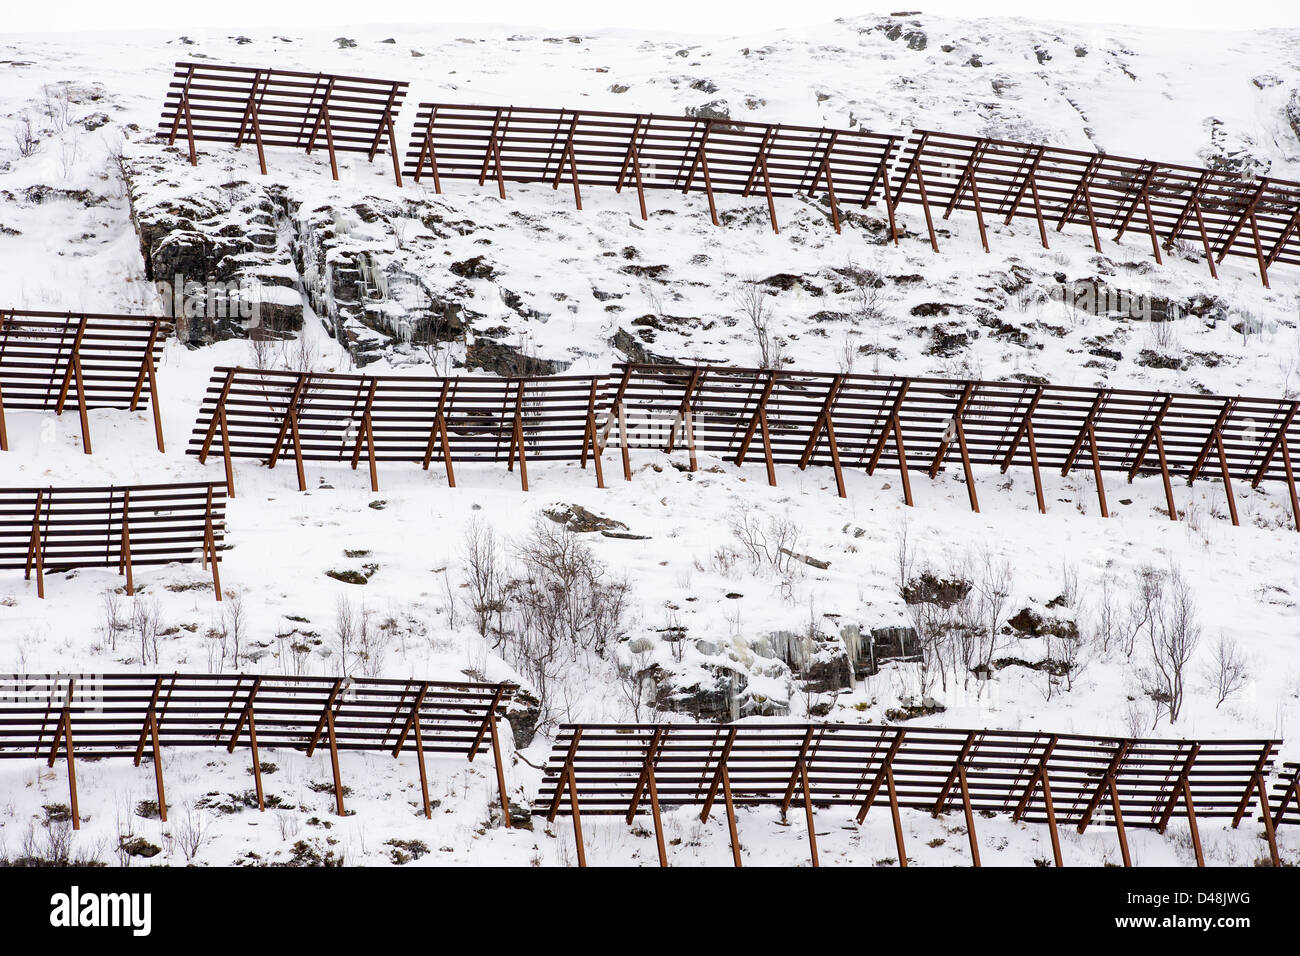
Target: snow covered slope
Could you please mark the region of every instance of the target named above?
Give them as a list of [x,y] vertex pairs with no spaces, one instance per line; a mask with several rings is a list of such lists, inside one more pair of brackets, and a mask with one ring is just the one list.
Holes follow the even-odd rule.
[[[1292,396],[1300,389],[1300,274],[1279,267],[1268,292],[1245,263],[1225,263],[1220,282],[1182,258],[1157,269],[1138,236],[1097,255],[1082,234],[1061,233],[1044,252],[1026,223],[994,227],[987,256],[970,219],[954,214],[932,254],[918,209],[903,207],[904,241],[884,245],[879,210],[868,210],[837,237],[819,206],[778,199],[781,235],[772,235],[761,200],[720,199],[724,228],[710,226],[700,198],[652,193],[650,222],[640,223],[633,198],[590,189],[579,214],[561,189],[511,186],[507,201],[469,185],[394,187],[388,162],[345,159],[336,184],[324,159],[271,150],[264,179],[252,150],[204,149],[197,169],[151,138],[174,61],[197,57],[411,80],[401,143],[419,100],[673,111],[706,107],[740,118],[905,131],[917,125],[1300,177],[1300,32],[1239,35],[909,17],[846,21],[815,29],[719,39],[617,32],[576,36],[385,27],[279,37],[69,36],[0,39],[0,126],[21,131],[30,117],[35,153],[0,141],[0,307],[157,311],[156,246],[136,230],[264,239],[233,272],[273,288],[292,339],[259,350],[238,335],[193,349],[171,342],[159,375],[169,455],[155,452],[147,413],[91,412],[96,455],[82,456],[74,416],[9,413],[11,451],[0,455],[0,485],[99,484],[218,478],[221,469],[180,455],[213,365],[256,363],[312,370],[511,371],[511,362],[598,372],[631,354],[755,363],[758,348],[734,297],[751,278],[766,292],[783,356],[792,368],[921,373]],[[786,715],[847,721],[886,720],[1120,734],[1280,736],[1300,755],[1299,544],[1281,488],[1236,489],[1243,527],[1228,524],[1222,487],[1210,477],[1176,492],[1186,520],[1169,522],[1158,480],[1112,485],[1113,520],[1100,520],[1088,477],[1048,477],[1049,515],[1038,516],[1027,476],[978,471],[983,514],[970,514],[958,468],[915,480],[917,507],[903,507],[896,473],[848,474],[848,499],[837,499],[830,473],[781,468],[771,489],[761,468],[708,460],[691,475],[682,458],[637,450],[633,479],[597,491],[590,471],[539,463],[528,495],[498,466],[458,467],[458,488],[411,466],[382,467],[377,495],[361,470],[309,468],[310,493],[297,493],[290,470],[239,465],[222,579],[237,602],[212,603],[197,566],[141,571],[139,596],[110,598],[122,581],[100,569],[51,576],[43,603],[17,573],[0,573],[0,666],[15,671],[150,669],[339,672],[521,680],[538,704],[517,718],[510,784],[521,807],[533,794],[555,721]],[[567,827],[506,832],[489,824],[494,783],[483,767],[436,761],[441,806],[432,824],[415,815],[416,779],[410,759],[344,758],[355,816],[331,820],[323,759],[276,753],[268,787],[285,805],[261,818],[238,799],[250,785],[242,760],[172,753],[164,758],[176,812],[169,827],[133,812],[153,792],[148,773],[100,761],[82,769],[80,851],[111,862],[123,835],[142,836],[174,863],[189,857],[184,827],[206,828],[195,861],[384,863],[415,855],[390,841],[425,843],[419,863],[571,863]],[[576,535],[591,556],[597,601],[622,600],[609,644],[571,644],[549,664],[530,651],[520,584],[543,542],[580,508],[625,525]],[[1141,583],[1190,589],[1201,638],[1187,669],[1186,701],[1172,724],[1152,665]],[[0,855],[18,855],[51,806],[67,801],[60,769],[7,760],[0,812]],[[1085,313],[1058,300],[1062,284],[1082,280],[1184,309],[1170,322]],[[741,837],[754,862],[803,861],[802,836],[758,811],[742,814]],[[871,864],[893,853],[884,818],[822,836],[824,858]],[[727,861],[726,826],[672,815],[676,860]],[[654,861],[653,842],[612,820],[589,827],[592,862]],[[1044,858],[1044,830],[989,819],[986,864]],[[953,823],[907,813],[917,863],[964,861]],[[1202,827],[1211,863],[1248,864],[1264,852],[1255,832]],[[1114,858],[1113,836],[1099,828],[1065,841],[1070,863]],[[1137,864],[1190,861],[1183,840],[1135,836]],[[925,574],[966,586],[950,608],[903,598]],[[938,620],[947,633],[970,637],[977,669],[958,641],[939,641],[916,663],[917,639]],[[129,621],[135,606],[162,624],[156,661]],[[471,554],[492,530],[500,580],[494,592]],[[829,567],[764,556],[756,529]],[[340,645],[346,622],[366,622],[374,637],[362,655]],[[1244,669],[1220,702],[1223,655],[1238,656]],[[443,333],[421,343],[420,320],[447,318]],[[1283,833],[1284,855],[1297,859],[1297,834]]]

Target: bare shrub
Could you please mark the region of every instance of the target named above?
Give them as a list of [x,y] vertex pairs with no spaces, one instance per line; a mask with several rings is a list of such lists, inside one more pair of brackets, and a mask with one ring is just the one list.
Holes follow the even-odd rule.
[[40,141],[34,130],[30,113],[25,110],[19,113],[13,136],[15,144],[21,157],[26,158],[33,156],[41,150]]
[[78,840],[72,827],[71,812],[67,805],[57,804],[44,806],[44,814],[40,820],[29,825],[15,854],[11,854],[0,839],[0,867],[85,867],[102,864],[99,858],[104,849],[102,841],[88,847],[84,844],[85,836]]
[[449,630],[453,631],[457,629],[459,621],[458,610],[458,603],[451,576],[446,567],[439,570],[446,602],[445,611]]
[[647,705],[653,700],[654,684],[654,664],[652,652],[647,648],[639,648],[635,651],[628,650],[625,661],[620,661],[618,668],[618,686],[621,695],[628,706],[631,718],[635,723],[646,719],[648,711],[653,711],[653,707]]
[[61,138],[59,155],[61,176],[64,181],[70,180],[81,158],[80,144],[74,135],[69,134]]
[[1149,649],[1148,683],[1151,697],[1167,710],[1171,724],[1177,720],[1184,700],[1186,665],[1194,653],[1200,638],[1201,628],[1197,618],[1197,609],[1191,586],[1175,567],[1169,572],[1167,587],[1162,588],[1162,599],[1154,608],[1154,612],[1145,628]]
[[41,110],[49,122],[50,128],[57,134],[63,133],[70,123],[72,112],[72,100],[70,87],[65,83],[45,86],[43,90],[43,101],[41,105]]
[[1127,701],[1123,717],[1127,736],[1132,737],[1140,737],[1145,735],[1153,729],[1152,718],[1143,699],[1131,699]]
[[382,624],[376,624],[374,612],[363,601],[357,610],[355,624],[356,668],[366,677],[378,677],[382,671],[384,661],[391,638],[395,630],[395,622],[391,620]]
[[780,576],[786,574],[791,570],[800,537],[797,526],[789,515],[770,515],[765,523],[754,511],[739,507],[728,516],[729,529],[740,545],[742,551],[749,559],[755,573],[768,568]]
[[349,664],[357,654],[365,612],[363,603],[360,614],[346,595],[340,595],[336,602],[335,631],[335,649],[339,657],[343,677],[349,676]]
[[228,649],[230,659],[236,667],[243,652],[248,630],[248,616],[241,590],[227,591],[221,616],[221,638],[223,642],[223,658]]
[[983,672],[988,671],[997,648],[997,636],[1005,622],[1008,603],[1011,596],[1014,574],[1011,562],[1004,560],[998,561],[990,548],[985,547],[974,565],[972,578],[976,594],[976,611],[980,626],[975,636],[977,648],[974,664]]
[[161,608],[156,600],[137,597],[133,603],[131,618],[131,629],[140,646],[140,659],[142,665],[155,664],[159,662],[158,648],[160,635],[163,628]]
[[[469,608],[478,633],[486,639],[494,629],[499,634],[505,606],[504,577],[501,559],[501,549],[493,528],[474,518],[466,529],[462,551],[467,573],[466,587],[469,593]],[[493,645],[499,644],[499,636]]]
[[624,636],[631,586],[627,580],[611,577],[591,549],[566,527],[538,517],[529,535],[513,547],[520,565],[519,576],[512,578],[506,587],[508,616],[502,633],[506,658],[526,677],[539,699],[540,725],[551,721],[558,681],[563,671],[589,653],[602,658],[611,644]]
[[916,558],[916,546],[911,540],[910,524],[905,516],[899,522],[895,539],[896,543],[894,557],[896,576],[895,581],[900,592],[904,589],[911,578]]
[[186,804],[179,817],[175,817],[172,826],[172,834],[176,844],[184,855],[187,861],[193,861],[209,838],[211,827],[211,820],[205,813],[196,810],[193,804]]
[[1216,696],[1216,709],[1246,686],[1250,679],[1249,667],[1239,644],[1234,638],[1221,633],[1212,650],[1212,655],[1204,670],[1204,675],[1209,686]]
[[104,591],[101,597],[104,619],[103,627],[111,650],[116,652],[118,639],[130,626],[130,621],[123,616],[120,596],[116,590],[111,588]]
[[760,367],[766,369],[777,368],[781,363],[781,345],[771,334],[771,324],[773,313],[769,298],[758,277],[750,276],[742,279],[733,294],[733,301],[736,308],[748,323],[758,349]]
[[885,284],[884,279],[879,270],[873,267],[858,267],[850,257],[848,264],[842,273],[853,284],[850,295],[855,322],[861,326],[874,325],[885,315],[882,306],[882,290]]
[[918,691],[924,698],[934,690],[936,679],[946,692],[950,681],[963,670],[969,676],[974,647],[980,633],[978,615],[973,598],[974,585],[963,577],[963,570],[945,573],[925,567],[900,589],[910,623],[917,636],[919,656],[917,669]]
[[268,371],[274,366],[274,348],[276,344],[276,337],[259,327],[249,330],[248,347],[252,366],[259,371]]
[[306,328],[296,337],[278,339],[281,367],[302,374],[309,374],[316,371],[317,357],[307,337]]
[[1105,573],[1100,579],[1094,600],[1090,624],[1094,643],[1102,655],[1109,654],[1111,647],[1122,645],[1126,634],[1124,615],[1116,592],[1114,576]]
[[859,354],[859,347],[860,333],[855,330],[845,330],[841,335],[837,343],[836,354],[837,365],[841,374],[849,375],[853,373]]

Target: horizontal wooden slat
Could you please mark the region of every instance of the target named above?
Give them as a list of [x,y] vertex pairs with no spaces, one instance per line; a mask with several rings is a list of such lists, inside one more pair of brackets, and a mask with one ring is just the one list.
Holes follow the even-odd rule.
[[[734,802],[740,805],[782,805],[810,728],[813,736],[805,758],[814,806],[862,806],[900,733],[903,737],[890,764],[897,786],[899,805],[933,812],[960,807],[960,795],[950,784],[959,761],[965,768],[974,810],[1006,814],[1016,809],[1041,763],[1046,767],[1059,822],[1078,825],[1119,749],[1125,748],[1115,776],[1126,825],[1152,828],[1159,824],[1187,761],[1199,744],[1188,774],[1198,817],[1232,817],[1257,772],[1270,773],[1278,740],[1218,740],[1132,739],[1037,732],[843,724],[746,723],[731,725],[564,725],[558,731],[533,813],[549,814],[577,731],[581,733],[571,761],[581,814],[626,814],[631,808],[652,738],[661,733],[654,766],[660,806],[699,806],[707,800],[720,768],[724,745],[735,734],[726,763]],[[1029,802],[1025,819],[1045,820],[1040,794]],[[567,797],[556,811],[570,813]],[[1174,814],[1186,815],[1180,801]]]

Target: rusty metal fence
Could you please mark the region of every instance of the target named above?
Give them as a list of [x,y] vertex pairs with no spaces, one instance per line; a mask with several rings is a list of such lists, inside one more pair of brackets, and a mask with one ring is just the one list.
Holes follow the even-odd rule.
[[1274,823],[1278,825],[1285,823],[1300,824],[1300,762],[1289,762],[1284,764],[1281,772],[1274,786],[1274,797],[1277,807]]
[[87,410],[100,408],[137,410],[143,402],[152,408],[158,451],[165,451],[157,393],[156,366],[172,326],[171,319],[128,315],[0,309],[0,450],[8,450],[5,409],[53,409],[60,416],[71,399],[79,411],[84,453],[92,453]]
[[[1132,229],[1147,233],[1156,262],[1179,242],[1201,251],[1213,276],[1226,256],[1254,259],[1264,286],[1274,264],[1300,265],[1300,182],[1058,147],[922,129],[905,136],[864,130],[746,122],[727,118],[556,108],[421,102],[403,165],[417,184],[427,176],[439,193],[444,179],[491,182],[505,199],[507,182],[569,184],[580,210],[582,186],[635,188],[642,218],[647,219],[646,189],[704,192],[714,225],[720,224],[715,194],[764,195],[772,228],[779,232],[774,197],[825,193],[835,231],[840,231],[843,206],[866,208],[878,197],[884,199],[892,240],[900,239],[895,212],[902,202],[921,205],[931,246],[939,251],[933,213],[974,212],[985,251],[989,249],[986,216],[1036,219],[1041,244],[1047,248],[1049,225],[1058,232],[1068,224],[1088,225],[1096,250],[1102,251],[1100,231],[1114,229],[1117,243]],[[404,82],[191,62],[177,63],[158,132],[172,144],[184,129],[192,164],[197,162],[195,141],[256,145],[263,174],[266,170],[263,144],[311,149],[324,140],[336,180],[335,151],[365,152],[372,161],[386,136],[398,186],[402,184],[393,122],[409,85]]]
[[1157,264],[1162,262],[1161,251],[1183,242],[1201,251],[1212,275],[1217,278],[1216,264],[1230,256],[1254,259],[1264,286],[1269,286],[1268,269],[1276,263],[1300,265],[1300,183],[1268,178],[1246,178],[1230,172],[1056,147],[915,129],[893,170],[893,204],[914,203],[923,206],[930,243],[938,251],[932,212],[941,211],[945,220],[958,210],[974,214],[985,251],[989,250],[986,217],[1035,219],[1043,248],[1047,248],[1049,227],[1058,233],[1067,225],[1088,226],[1096,252],[1102,252],[1101,230],[1114,230],[1116,243],[1131,231],[1145,233]]
[[[703,822],[720,803],[727,818],[735,866],[742,865],[735,807],[778,807],[783,819],[793,805],[805,813],[812,864],[818,864],[813,808],[854,808],[860,825],[874,806],[889,807],[900,867],[908,865],[900,809],[923,810],[936,817],[957,809],[963,813],[973,865],[981,865],[975,816],[1001,814],[1047,826],[1056,866],[1063,865],[1058,827],[1072,825],[1081,834],[1093,823],[1114,827],[1124,865],[1131,865],[1126,827],[1153,829],[1163,834],[1176,818],[1187,823],[1198,865],[1205,865],[1198,820],[1226,818],[1237,828],[1256,800],[1273,866],[1280,865],[1274,828],[1286,808],[1281,801],[1274,817],[1266,789],[1279,741],[1137,739],[1054,733],[844,724],[757,723],[642,725],[581,724],[561,726],[532,812],[553,821],[560,815],[571,816],[580,866],[585,864],[581,815],[619,815],[631,826],[639,812],[651,812],[661,866],[668,863],[661,812],[697,806]],[[1296,765],[1288,764],[1293,794]]]
[[773,198],[824,192],[829,200],[834,228],[840,232],[840,203],[865,208],[876,196],[887,197],[887,169],[899,137],[866,131],[754,123],[698,117],[600,111],[421,103],[404,169],[418,184],[426,175],[440,192],[443,179],[492,181],[505,199],[505,182],[548,183],[557,188],[567,179],[581,210],[581,186],[635,187],[642,219],[647,219],[645,189],[704,192],[714,225],[719,223],[714,194],[751,195],[759,191],[766,199],[772,228],[779,231]]
[[225,534],[226,485],[219,483],[177,483],[170,484],[82,487],[0,488],[0,569],[23,569],[26,577],[36,576],[38,597],[45,598],[45,573],[92,567],[109,567],[124,576],[127,595],[134,594],[134,568],[200,560],[210,570],[216,600],[222,600],[218,567]]
[[250,755],[258,809],[266,810],[259,748],[300,750],[310,756],[322,745],[330,753],[336,813],[346,814],[339,753],[346,751],[387,752],[397,759],[405,749],[416,752],[425,817],[432,817],[425,758],[462,755],[470,759],[491,749],[505,826],[509,827],[509,810],[498,727],[517,687],[509,683],[464,682],[264,675],[170,674],[0,675],[0,759],[43,759],[53,768],[61,750],[66,760],[73,827],[79,827],[75,758],[131,758],[138,767],[145,756],[152,756],[160,817],[168,819],[160,752],[165,748],[246,748]]
[[274,467],[281,457],[294,459],[300,490],[306,490],[304,462],[349,462],[354,470],[362,459],[368,461],[372,490],[378,490],[377,462],[441,463],[450,486],[455,486],[453,462],[468,460],[506,461],[511,472],[518,463],[522,488],[528,490],[528,460],[594,460],[602,486],[604,479],[596,449],[596,415],[601,406],[602,377],[556,376],[517,379],[477,377],[456,378],[311,374],[222,367],[215,369],[187,451],[205,462],[210,453],[219,452],[226,466],[227,484],[233,489],[233,458],[253,458]]
[[378,461],[442,462],[453,485],[452,461],[475,460],[518,462],[525,491],[528,459],[593,463],[599,488],[604,486],[602,452],[612,444],[620,449],[625,479],[632,480],[631,448],[686,452],[695,471],[700,453],[730,459],[738,466],[760,457],[774,486],[777,464],[832,467],[839,495],[846,496],[845,469],[897,469],[905,503],[913,505],[912,472],[922,471],[933,479],[950,464],[961,465],[972,510],[980,508],[973,467],[1022,468],[1032,474],[1038,511],[1047,511],[1042,469],[1091,472],[1102,517],[1110,516],[1104,474],[1160,477],[1170,520],[1180,519],[1173,479],[1222,481],[1230,520],[1240,524],[1234,482],[1283,484],[1299,531],[1300,512],[1291,447],[1300,441],[1299,400],[1037,384],[766,370],[717,366],[623,365],[611,375],[513,379],[300,374],[236,368],[216,368],[187,450],[201,459],[220,452],[233,488],[233,458],[258,459],[272,468],[281,457],[295,459],[299,488],[306,490],[304,461],[369,463],[372,489],[378,491]]
[[330,74],[179,61],[166,98],[157,134],[173,144],[182,133],[187,143],[191,165],[197,165],[196,142],[217,142],[239,148],[248,143],[255,145],[262,174],[267,173],[265,146],[301,149],[309,154],[322,145],[329,155],[333,179],[338,180],[337,153],[364,153],[371,162],[387,140],[397,186],[402,184],[394,124],[408,86],[406,82]]

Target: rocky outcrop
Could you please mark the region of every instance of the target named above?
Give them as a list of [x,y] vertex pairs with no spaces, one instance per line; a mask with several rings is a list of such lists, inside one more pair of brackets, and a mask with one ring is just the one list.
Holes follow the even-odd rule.
[[130,213],[138,236],[147,279],[154,282],[165,311],[177,319],[178,335],[189,344],[198,345],[250,335],[255,328],[272,333],[289,333],[301,328],[303,313],[291,248],[281,239],[279,225],[287,209],[287,199],[271,188],[236,180],[218,187],[206,186],[179,197],[168,186],[168,167],[146,161],[127,161]]

